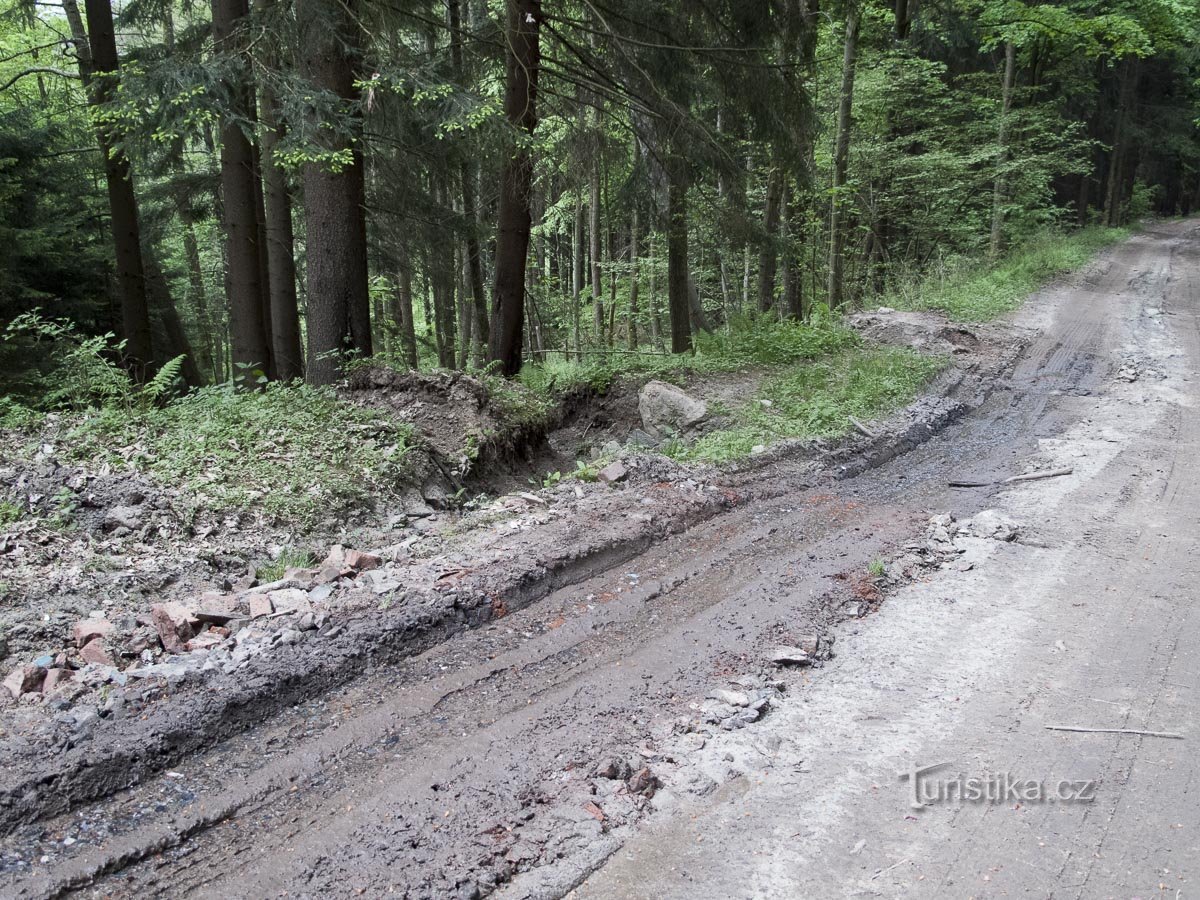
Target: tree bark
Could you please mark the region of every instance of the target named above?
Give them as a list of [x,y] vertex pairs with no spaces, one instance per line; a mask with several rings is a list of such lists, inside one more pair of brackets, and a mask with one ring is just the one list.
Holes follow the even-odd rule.
[[211,320],[206,289],[204,281],[193,213],[188,198],[181,194],[176,198],[177,212],[184,231],[182,237],[191,299],[196,311],[197,322],[201,333],[201,342],[197,363],[202,372],[216,381],[220,381],[220,371],[216,363],[217,353],[221,351],[220,341],[216,339],[214,324]]
[[593,147],[590,178],[589,225],[589,246],[591,289],[596,337],[598,345],[603,345],[604,329],[604,315],[603,292],[601,269],[601,211],[600,166],[597,150]]
[[[460,168],[461,188],[465,221],[467,225],[466,242],[466,255],[474,314],[474,339],[476,346],[487,347],[489,340],[489,321],[479,236],[479,217],[473,168],[471,162],[463,162]],[[462,87],[467,89],[467,76],[462,46],[462,20],[460,0],[447,0],[450,37],[450,49],[456,77]]]
[[[332,384],[340,375],[339,355],[350,351],[366,357],[372,354],[364,197],[364,168],[361,150],[343,136],[324,134],[325,151],[351,151],[351,163],[337,170],[313,161],[303,166],[308,286],[308,381],[317,384]],[[355,121],[355,128],[362,128],[355,79],[356,59],[362,36],[355,16],[356,0],[296,0],[296,15],[299,28],[302,70],[316,88],[336,96]]]
[[402,357],[408,367],[414,370],[418,368],[418,359],[413,308],[412,283],[412,266],[406,242],[401,240],[398,250],[398,269],[393,297],[393,316],[399,328]]
[[860,25],[860,13],[856,0],[851,0],[847,10],[844,50],[831,190],[830,219],[830,247],[828,281],[828,301],[831,309],[836,309],[843,304],[843,290],[844,240],[842,219],[843,193],[847,177],[851,131],[858,34]]
[[[220,156],[223,222],[226,240],[226,270],[225,281],[229,307],[231,351],[234,381],[243,387],[252,387],[269,372],[270,354],[264,320],[265,295],[263,290],[257,207],[255,151],[239,124],[229,117],[220,126]],[[244,45],[240,31],[249,13],[248,0],[212,0],[212,31],[217,52],[236,54]],[[237,102],[247,114],[251,102],[248,86],[229,84]]]
[[490,344],[490,358],[501,363],[501,371],[507,377],[514,377],[521,369],[525,276],[532,220],[531,211],[532,157],[528,142],[537,124],[536,101],[540,59],[539,30],[541,15],[541,0],[507,0],[505,113],[509,123],[521,132],[517,145],[505,163],[501,183],[496,245],[493,312],[495,321]]
[[673,156],[667,161],[668,191],[667,214],[668,298],[671,332],[671,349],[673,353],[688,353],[692,347],[691,314],[688,261],[688,224],[687,220],[688,204],[688,175],[685,160],[678,155],[678,148],[673,148]]
[[576,193],[572,258],[572,320],[573,336],[577,359],[582,361],[581,331],[582,297],[584,286],[584,233],[582,191]]
[[[111,126],[97,126],[96,135],[104,163],[122,318],[122,331],[128,365],[135,378],[141,379],[154,362],[147,288],[141,247],[138,209],[130,164]],[[109,101],[116,91],[119,63],[110,0],[86,0],[87,31],[85,35],[76,0],[64,0],[63,6],[75,41],[81,79],[87,94],[89,106],[98,107]]]
[[780,220],[780,205],[784,182],[783,174],[778,167],[773,167],[769,175],[763,214],[763,236],[759,262],[758,309],[760,313],[766,313],[773,308],[777,268],[777,243]]
[[638,208],[635,201],[631,215],[629,252],[630,264],[630,283],[628,325],[628,348],[635,351],[638,347],[639,337],[638,333],[639,271],[639,217]]
[[[268,303],[273,355],[277,377],[286,380],[304,377],[304,367],[298,306],[291,196],[285,173],[274,162],[275,149],[286,132],[272,86],[264,83],[260,89],[261,109],[263,128],[260,147],[262,183],[264,202],[269,294]],[[275,0],[257,0],[264,8],[270,6]]]
[[998,146],[997,173],[994,181],[993,204],[989,249],[989,255],[993,258],[997,257],[1002,249],[1003,239],[1004,205],[1007,200],[1007,188],[1006,169],[1010,159],[1009,136],[1009,119],[1015,82],[1016,60],[1016,49],[1012,42],[1005,42],[1005,63],[1003,80],[1001,113],[998,129]]
[[1112,147],[1109,156],[1109,164],[1103,213],[1103,223],[1109,227],[1121,224],[1122,186],[1122,171],[1127,141],[1128,119],[1135,92],[1138,73],[1136,58],[1126,58],[1121,65],[1119,95]]

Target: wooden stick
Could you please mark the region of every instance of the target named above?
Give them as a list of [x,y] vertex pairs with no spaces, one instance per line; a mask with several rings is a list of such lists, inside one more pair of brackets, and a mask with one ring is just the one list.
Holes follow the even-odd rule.
[[1044,479],[1069,475],[1073,473],[1073,468],[1069,467],[1060,469],[1026,473],[995,481],[968,481],[956,480],[948,482],[948,486],[954,488],[966,488],[990,486],[998,484],[1003,484]]
[[874,439],[878,437],[878,434],[869,429],[861,422],[853,416],[848,416],[848,418],[855,428],[867,437]]
[[1073,473],[1073,467],[1067,467],[1061,469],[1027,473],[1011,477],[1004,479],[1002,483],[1009,483],[1044,479],[1069,475]]
[[1108,728],[1095,728],[1059,725],[1046,725],[1046,729],[1051,730],[1086,733],[1103,733],[1137,735],[1173,739],[1185,739],[1183,734],[1169,732],[1160,732],[1136,729]]
[[912,857],[905,857],[892,865],[877,871],[871,876],[871,880],[874,880],[883,874],[893,870],[902,865],[910,861]]

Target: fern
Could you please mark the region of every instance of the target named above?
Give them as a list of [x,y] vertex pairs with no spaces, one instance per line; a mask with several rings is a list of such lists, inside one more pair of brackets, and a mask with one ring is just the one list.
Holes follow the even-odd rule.
[[139,408],[146,409],[155,405],[172,394],[180,383],[183,366],[186,356],[180,355],[163,365],[150,381],[145,384],[138,393]]

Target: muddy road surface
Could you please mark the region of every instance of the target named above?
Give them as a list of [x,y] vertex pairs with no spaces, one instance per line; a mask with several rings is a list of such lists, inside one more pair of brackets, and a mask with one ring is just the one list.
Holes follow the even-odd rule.
[[[591,578],[401,663],[369,668],[348,686],[322,694],[110,798],[17,830],[0,844],[0,894],[7,896],[185,897],[496,896],[515,897],[950,896],[1194,896],[1200,849],[1197,761],[1200,616],[1196,616],[1200,490],[1195,403],[1200,352],[1200,224],[1159,222],[1103,256],[1082,275],[1035,297],[1012,323],[1029,342],[979,408],[915,450],[858,476],[819,483],[783,463],[754,477],[750,501]],[[808,646],[816,665],[776,665],[778,647]],[[964,802],[962,783],[1001,781],[1000,796]],[[1001,485],[1014,474],[1069,470],[1071,474]],[[1051,797],[1067,781],[1078,796]]]

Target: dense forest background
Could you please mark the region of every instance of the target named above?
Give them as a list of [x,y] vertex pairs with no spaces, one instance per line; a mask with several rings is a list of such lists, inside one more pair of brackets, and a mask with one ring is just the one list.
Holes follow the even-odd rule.
[[404,367],[485,368],[510,376],[539,362],[689,351],[713,332],[731,339],[754,322],[827,317],[1005,253],[1052,230],[1125,223],[1149,213],[1187,214],[1200,205],[1198,12],[1191,0],[894,0],[562,0],[211,0],[6,2],[0,20],[0,320],[11,324],[0,350],[1,394],[43,394],[54,347],[87,345],[143,381],[164,366],[190,384],[338,379],[348,359],[378,355]]

